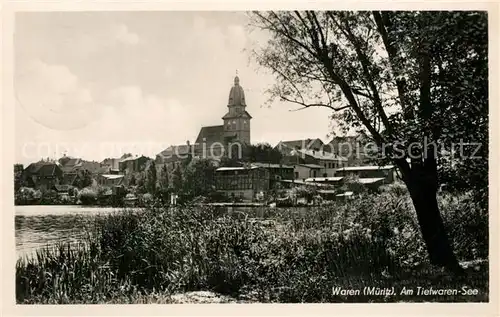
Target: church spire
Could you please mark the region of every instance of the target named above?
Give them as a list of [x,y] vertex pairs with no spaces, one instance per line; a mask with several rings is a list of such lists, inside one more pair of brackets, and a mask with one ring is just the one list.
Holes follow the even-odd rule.
[[228,104],[229,107],[238,106],[246,107],[245,97],[243,89],[240,85],[240,81],[238,76],[236,75],[234,79],[234,85],[230,90]]
[[236,68],[236,74],[234,80],[234,85],[237,86],[239,85],[239,82],[238,71]]

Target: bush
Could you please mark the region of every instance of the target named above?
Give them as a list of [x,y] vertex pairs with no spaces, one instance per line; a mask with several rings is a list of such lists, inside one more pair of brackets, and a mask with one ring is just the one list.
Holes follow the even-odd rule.
[[446,227],[451,237],[455,239],[452,241],[458,257],[464,260],[473,260],[479,258],[483,259],[488,257],[488,241],[489,233],[488,210],[481,208],[481,202],[475,200],[474,193],[470,192],[459,196],[446,193],[438,196],[438,203],[443,216]]
[[83,205],[91,205],[96,203],[98,195],[96,191],[93,189],[89,187],[85,187],[87,188],[83,188],[79,193],[79,199]]
[[380,186],[379,191],[383,193],[385,192],[388,193],[393,194],[397,196],[403,196],[408,194],[408,190],[406,186],[403,182],[397,181],[390,184]]
[[32,188],[26,187],[21,187],[15,194],[15,204],[18,205],[32,204],[38,201],[42,197],[42,193],[38,190],[36,190]]
[[[328,207],[273,209],[252,209],[245,213],[204,206],[189,206],[165,208],[150,207],[140,212],[125,211],[97,218],[86,245],[90,247],[72,252],[63,248],[54,254],[39,253],[39,264],[28,262],[18,262],[16,273],[18,302],[73,303],[93,303],[123,298],[132,300],[137,294],[168,294],[198,290],[209,290],[239,298],[249,297],[266,302],[345,302],[429,300],[429,298],[342,296],[332,294],[332,286],[361,288],[367,285],[384,288],[405,282],[436,286],[438,282],[429,279],[429,264],[410,199],[392,192],[385,192],[379,195],[363,195],[362,199],[343,203],[334,203]],[[461,260],[487,258],[487,216],[477,210],[469,217],[470,206],[466,196],[455,199],[451,197],[440,197],[445,221],[454,236],[457,254]],[[478,280],[457,281],[457,287],[474,283],[487,295],[487,273]],[[447,284],[438,284],[442,287],[452,287]],[[461,300],[471,301],[470,297]]]

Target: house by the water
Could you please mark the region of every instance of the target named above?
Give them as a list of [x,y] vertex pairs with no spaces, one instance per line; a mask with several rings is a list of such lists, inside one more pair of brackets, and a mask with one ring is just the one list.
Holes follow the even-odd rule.
[[252,166],[232,167],[220,167],[216,169],[215,176],[215,182],[217,190],[222,193],[231,198],[237,198],[248,201],[253,201],[260,192],[265,192],[270,189],[269,174],[268,169],[259,166],[251,165]]

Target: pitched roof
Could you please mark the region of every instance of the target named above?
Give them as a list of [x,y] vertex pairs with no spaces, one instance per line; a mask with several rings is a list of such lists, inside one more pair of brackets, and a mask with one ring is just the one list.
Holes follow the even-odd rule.
[[210,126],[202,127],[196,140],[196,143],[201,144],[205,143],[209,144],[217,142],[223,142],[224,132],[224,128],[223,124],[218,126]]
[[296,148],[300,148],[300,149],[304,148],[309,149],[312,145],[318,141],[322,145],[324,144],[322,140],[318,138],[314,139],[307,138],[309,139],[292,140],[288,141],[280,141],[277,146],[282,145],[295,149]]
[[317,177],[315,178],[308,178],[304,181],[309,182],[337,182],[343,179],[343,177]]
[[63,166],[74,166],[81,165],[81,159],[79,158],[70,158],[68,161],[63,164]]
[[64,173],[68,173],[76,171],[79,167],[77,166],[67,166],[65,165],[60,167],[61,169]]
[[82,161],[82,168],[89,171],[90,172],[95,174],[96,173],[102,173],[108,170],[107,169],[107,168],[102,166],[101,163],[93,161]]
[[371,184],[379,182],[384,180],[384,178],[360,178],[358,179],[359,183],[364,184]]
[[293,169],[293,166],[286,165],[282,164],[266,163],[258,162],[253,162],[252,165],[265,168],[278,168],[289,169]]
[[33,163],[28,166],[25,170],[25,172],[32,174],[36,174],[40,176],[52,176],[59,172],[62,172],[60,167],[56,164],[52,162],[36,162],[38,163]]
[[257,166],[251,166],[249,167],[220,167],[216,169],[217,172],[222,171],[230,171],[247,170],[260,168]]
[[300,149],[296,151],[302,154],[307,155],[313,157],[317,159],[324,160],[345,161],[347,161],[347,158],[328,152],[311,150],[312,149]]
[[102,165],[106,165],[112,167],[110,168],[117,167],[121,159],[117,158],[105,158],[101,163]]
[[73,185],[77,177],[77,174],[75,173],[66,173],[63,175],[62,184],[65,185]]
[[164,157],[170,157],[176,155],[184,155],[190,153],[190,146],[189,146],[186,144],[182,145],[174,145],[170,146],[158,154]]
[[388,165],[386,166],[358,166],[346,167],[338,169],[337,171],[358,171],[377,170],[383,170],[392,169],[395,167],[392,165]]
[[297,165],[302,166],[313,169],[321,169],[322,167],[322,166],[315,164],[294,164]]
[[143,155],[139,156],[135,155],[137,156],[133,156],[122,159],[120,162],[132,161],[137,160],[142,158],[146,158],[147,160],[151,160],[151,159]]

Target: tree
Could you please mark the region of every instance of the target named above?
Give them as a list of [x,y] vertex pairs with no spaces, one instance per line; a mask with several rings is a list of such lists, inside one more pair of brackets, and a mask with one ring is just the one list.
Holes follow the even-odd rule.
[[135,176],[136,175],[132,174],[129,180],[129,185],[131,186],[135,186],[137,181]]
[[122,159],[128,158],[134,156],[130,153],[125,153],[121,156],[121,160]]
[[170,191],[169,175],[168,171],[167,166],[165,163],[162,167],[160,174],[159,185],[159,194],[161,198],[165,203],[166,201],[167,203]]
[[184,181],[184,190],[187,195],[192,198],[199,196],[207,196],[213,192],[215,187],[215,172],[216,168],[210,159],[200,159],[198,160],[194,160],[186,167]]
[[14,184],[15,186],[14,191],[17,192],[21,187],[25,186],[24,175],[23,177],[24,168],[23,164],[14,164]]
[[220,165],[222,167],[237,167],[242,166],[242,162],[241,164],[238,159],[234,158],[226,157],[228,156],[224,156],[221,158]]
[[183,189],[183,184],[184,184],[182,167],[179,165],[174,169],[172,177],[172,189],[176,192],[178,193],[182,191]]
[[83,170],[80,174],[76,181],[76,187],[80,188],[81,189],[92,185],[93,184],[93,180],[92,175],[89,170]]
[[136,176],[137,192],[141,194],[147,193],[148,189],[147,188],[145,179],[144,175],[137,174],[139,175]]
[[[447,156],[437,153],[436,146],[429,145],[457,141],[463,136],[482,142],[485,148],[487,120],[487,17],[485,13],[456,11],[452,12],[331,12],[253,12],[251,16],[254,27],[267,31],[272,36],[265,47],[255,50],[253,56],[258,63],[275,74],[277,82],[268,92],[272,98],[300,105],[299,110],[314,107],[325,107],[333,111],[332,117],[344,131],[353,129],[369,137],[377,146],[383,158],[391,160],[397,167],[409,191],[431,262],[457,272],[462,272],[445,231],[437,202],[437,192],[442,161]],[[483,156],[482,162],[477,160],[477,174],[484,175],[486,160]],[[471,132],[479,132],[480,137],[471,138]]]
[[169,175],[168,171],[167,166],[165,163],[162,167],[160,175],[160,179],[159,182],[160,188],[168,189],[169,187]]
[[277,149],[273,148],[270,144],[266,143],[261,143],[254,145],[246,145],[244,149],[244,161],[254,162],[271,163],[278,164],[281,162],[282,156],[281,152]]
[[156,168],[155,163],[154,161],[151,161],[146,173],[146,180],[145,184],[147,192],[153,194],[153,196],[156,192],[157,178],[157,172]]

